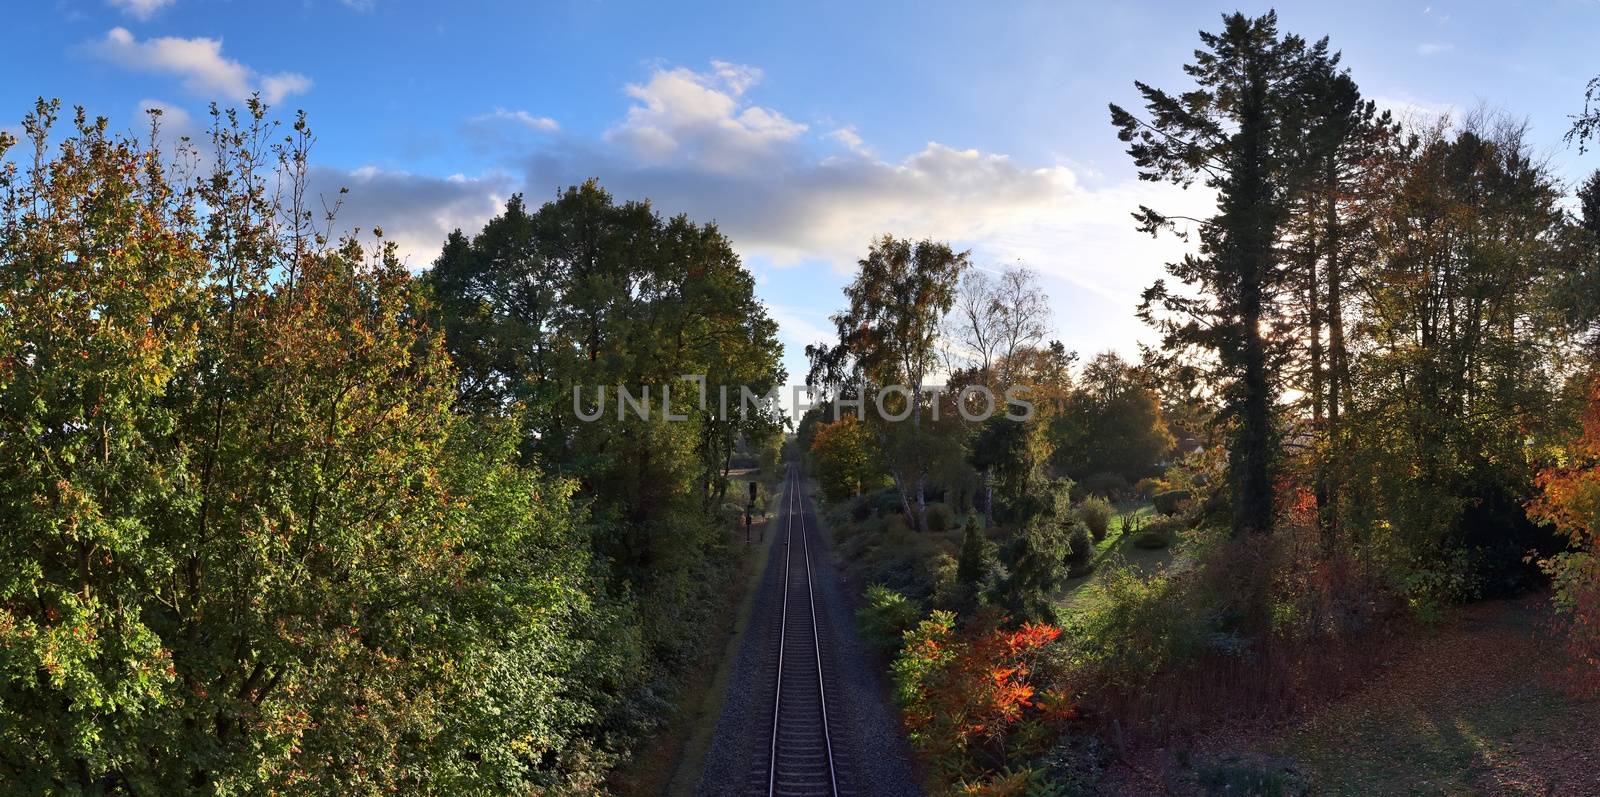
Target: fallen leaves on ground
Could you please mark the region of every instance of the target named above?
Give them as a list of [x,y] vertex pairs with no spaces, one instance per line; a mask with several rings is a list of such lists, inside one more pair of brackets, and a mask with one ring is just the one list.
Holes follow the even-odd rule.
[[1194,738],[1129,752],[1107,772],[1105,794],[1206,794],[1202,781],[1218,781],[1214,774],[1257,771],[1271,781],[1318,795],[1573,795],[1600,795],[1600,701],[1572,693],[1569,662],[1560,642],[1550,631],[1548,597],[1536,596],[1507,601],[1489,601],[1465,607],[1447,625],[1424,631],[1361,689],[1305,711],[1289,722],[1261,728],[1219,728]]

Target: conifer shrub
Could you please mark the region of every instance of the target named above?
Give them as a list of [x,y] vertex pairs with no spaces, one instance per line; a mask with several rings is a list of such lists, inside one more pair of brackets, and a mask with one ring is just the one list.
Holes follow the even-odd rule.
[[1092,561],[1094,550],[1093,538],[1088,526],[1079,519],[1073,517],[1067,521],[1066,535],[1069,547],[1066,558],[1069,569],[1068,577],[1079,577],[1085,575],[1093,569]]

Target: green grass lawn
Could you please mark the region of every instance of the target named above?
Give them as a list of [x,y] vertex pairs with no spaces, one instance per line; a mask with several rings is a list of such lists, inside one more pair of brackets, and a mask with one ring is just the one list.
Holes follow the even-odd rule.
[[[1173,558],[1172,549],[1143,549],[1132,544],[1134,535],[1124,533],[1125,514],[1119,511],[1113,515],[1111,526],[1105,539],[1097,543],[1094,554],[1095,569],[1088,575],[1066,581],[1058,597],[1057,606],[1062,612],[1070,614],[1083,612],[1093,607],[1102,594],[1099,588],[1099,578],[1106,569],[1113,567],[1130,567],[1146,574],[1169,564]],[[1146,503],[1137,507],[1132,514],[1142,522],[1155,515],[1152,505]]]

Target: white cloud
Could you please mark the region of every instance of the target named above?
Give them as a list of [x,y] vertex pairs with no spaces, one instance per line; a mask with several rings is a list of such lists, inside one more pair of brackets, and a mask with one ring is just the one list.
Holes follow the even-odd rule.
[[833,130],[828,136],[841,144],[852,152],[862,155],[872,155],[871,150],[866,145],[854,126],[846,126]]
[[791,155],[790,146],[808,128],[773,110],[741,101],[744,92],[761,80],[760,69],[714,61],[712,72],[701,73],[682,68],[656,71],[647,83],[626,85],[626,94],[638,101],[629,109],[623,122],[608,132],[605,138],[642,162],[661,165],[687,164],[710,172],[733,173],[779,165]]
[[1453,106],[1444,102],[1416,99],[1408,95],[1388,95],[1379,94],[1371,96],[1372,100],[1380,110],[1389,110],[1394,118],[1409,127],[1427,127],[1439,119],[1448,116],[1454,112]]
[[376,5],[375,0],[340,0],[341,4],[351,9],[360,13],[367,13],[373,11]]
[[263,99],[269,104],[275,104],[284,98],[291,95],[302,94],[310,90],[313,84],[310,78],[298,73],[279,73],[261,77],[259,89]]
[[[537,190],[595,175],[619,197],[647,197],[665,211],[718,222],[742,252],[786,264],[823,259],[848,272],[872,238],[883,233],[944,239],[974,248],[980,257],[1008,260],[1021,257],[1043,271],[1055,271],[1089,289],[1133,302],[1126,275],[1136,273],[1140,288],[1159,269],[1160,255],[1154,259],[1154,270],[1132,270],[1123,259],[1130,245],[1151,261],[1127,214],[1142,203],[1204,215],[1209,194],[1141,183],[1110,189],[1087,189],[1072,168],[1061,164],[1025,165],[1003,155],[931,142],[900,161],[875,157],[853,127],[839,127],[823,135],[848,147],[847,155],[817,155],[803,145],[806,126],[744,99],[761,74],[752,68],[716,63],[710,73],[659,69],[647,82],[628,86],[628,94],[639,101],[600,146],[568,141],[565,149],[548,149],[529,159],[528,184]],[[1156,250],[1176,257],[1171,246],[1157,241]]]
[[[601,142],[560,137],[526,156],[526,187],[535,194],[593,176],[622,199],[648,198],[661,212],[716,222],[744,257],[784,267],[829,263],[832,274],[816,275],[821,284],[842,283],[875,236],[930,237],[969,249],[980,266],[1022,261],[1039,272],[1056,308],[1059,338],[1085,352],[1117,347],[1131,356],[1131,343],[1151,335],[1132,314],[1143,289],[1165,275],[1163,265],[1179,258],[1192,246],[1167,235],[1155,239],[1137,232],[1130,214],[1143,204],[1174,215],[1205,217],[1215,208],[1213,192],[1129,179],[1110,182],[1086,168],[1062,162],[1024,163],[1006,155],[932,141],[900,159],[879,156],[853,127],[834,125],[811,137],[806,126],[748,99],[761,74],[752,69],[714,63],[711,71],[657,70],[646,82],[627,87],[635,103]],[[772,306],[793,360],[804,344],[831,337],[827,314],[837,307],[811,308],[790,300]]]
[[[411,269],[430,266],[449,231],[460,228],[472,234],[500,209],[515,187],[507,175],[491,174],[471,179],[460,175],[440,178],[366,166],[351,171],[319,166],[310,169],[308,198],[320,217],[322,208],[337,205],[336,230],[360,229],[365,234],[381,226],[385,240],[394,241]],[[340,195],[339,188],[349,188],[348,193]]]
[[713,60],[711,63],[714,76],[735,95],[743,94],[748,88],[760,82],[764,73],[759,68],[717,60]]
[[[976,262],[984,266],[1021,260],[1041,273],[1056,310],[1059,337],[1085,352],[1127,346],[1149,334],[1131,314],[1141,292],[1190,246],[1166,236],[1156,240],[1136,232],[1129,214],[1143,204],[1174,214],[1204,217],[1215,207],[1210,191],[1134,181],[1112,182],[1065,162],[1027,163],[1005,155],[931,141],[903,158],[880,157],[852,127],[830,124],[816,133],[777,110],[749,100],[761,73],[750,67],[715,62],[707,72],[666,68],[625,89],[631,101],[619,122],[598,140],[550,129],[534,114],[503,109],[467,120],[467,126],[493,129],[524,169],[521,181],[496,173],[480,178],[433,178],[369,168],[348,172],[320,169],[315,180],[330,198],[339,184],[350,186],[340,226],[379,224],[409,252],[413,269],[431,262],[446,232],[458,226],[471,231],[498,211],[508,193],[521,189],[535,196],[594,176],[619,199],[648,199],[664,214],[686,213],[698,221],[715,221],[744,257],[784,267],[830,265],[815,277],[819,286],[842,283],[874,236],[933,237],[973,251]],[[771,307],[793,359],[804,345],[829,336],[836,296],[816,308],[796,297],[783,297]],[[506,136],[505,130],[526,128],[539,136]]]
[[533,131],[549,133],[558,131],[560,127],[558,122],[548,117],[536,116],[525,110],[509,110],[498,107],[491,112],[473,117],[468,120],[468,125],[482,125],[502,122],[524,127]]
[[127,69],[178,76],[185,89],[195,94],[225,101],[241,101],[257,91],[268,104],[275,104],[288,96],[305,92],[313,83],[305,75],[289,72],[261,75],[239,62],[222,55],[222,40],[202,37],[193,38],[163,37],[140,41],[125,28],[115,27],[102,39],[87,46],[88,52]]
[[536,140],[540,142],[560,132],[561,126],[555,119],[537,115],[525,110],[510,110],[497,106],[493,111],[468,118],[460,125],[460,135],[474,150],[488,154],[525,153]]
[[1453,49],[1453,45],[1448,43],[1426,42],[1418,45],[1416,49],[1418,54],[1424,57],[1429,57],[1440,54],[1449,52]]
[[160,10],[173,4],[176,0],[107,0],[108,4],[118,9],[125,15],[141,21],[147,21],[155,15]]

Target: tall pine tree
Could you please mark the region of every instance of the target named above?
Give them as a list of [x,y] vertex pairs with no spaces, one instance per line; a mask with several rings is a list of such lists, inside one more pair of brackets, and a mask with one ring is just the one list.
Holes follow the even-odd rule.
[[[1140,316],[1162,331],[1164,349],[1173,358],[1193,352],[1209,363],[1212,386],[1218,390],[1232,433],[1229,450],[1235,536],[1271,530],[1274,512],[1273,475],[1278,434],[1273,417],[1280,390],[1279,377],[1287,340],[1281,305],[1290,280],[1276,248],[1296,175],[1295,153],[1302,136],[1300,76],[1308,52],[1303,38],[1279,35],[1275,13],[1252,19],[1236,13],[1225,17],[1222,33],[1201,33],[1203,46],[1185,69],[1198,86],[1176,95],[1136,81],[1148,115],[1143,119],[1113,104],[1111,118],[1144,180],[1173,182],[1187,187],[1198,179],[1218,194],[1218,213],[1199,223],[1200,251],[1167,266],[1170,274],[1199,293],[1188,295],[1170,290],[1163,279],[1145,291]],[[1143,232],[1176,229],[1175,219],[1143,206],[1135,215]]]

